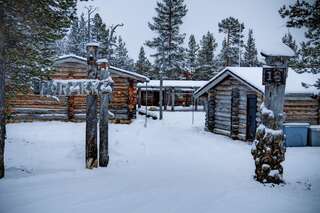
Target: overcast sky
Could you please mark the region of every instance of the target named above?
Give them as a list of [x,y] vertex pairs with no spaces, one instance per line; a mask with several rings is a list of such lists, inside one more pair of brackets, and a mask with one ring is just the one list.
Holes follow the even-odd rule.
[[[185,43],[187,43],[190,34],[194,34],[198,42],[201,38],[208,30],[213,33],[218,42],[218,47],[220,50],[223,34],[218,32],[218,22],[227,17],[232,16],[238,19],[245,24],[245,35],[247,35],[249,27],[253,30],[258,50],[276,48],[276,43],[280,42],[281,38],[288,30],[285,25],[285,21],[280,16],[278,12],[279,8],[283,5],[295,2],[295,0],[185,0],[188,10],[188,12],[181,27],[181,32],[186,33]],[[154,36],[148,27],[148,22],[152,22],[152,17],[156,15],[154,10],[157,0],[95,0],[84,3],[80,2],[78,7],[80,13],[84,11],[84,7],[90,5],[97,7],[97,12],[101,15],[104,22],[108,25],[120,23],[124,23],[124,27],[118,30],[117,34],[122,36],[127,45],[130,57],[136,60],[140,49],[146,40],[150,39]],[[290,30],[295,39],[299,41],[303,40],[303,33],[299,30]],[[146,47],[146,51],[149,55],[152,52]]]

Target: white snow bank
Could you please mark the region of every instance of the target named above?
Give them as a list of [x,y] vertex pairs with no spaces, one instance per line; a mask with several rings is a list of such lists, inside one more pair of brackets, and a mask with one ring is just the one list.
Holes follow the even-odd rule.
[[151,213],[176,212],[191,213],[200,212],[207,213],[216,212],[233,213],[237,212],[256,213],[284,212],[297,213],[317,213],[320,208],[320,170],[318,169],[320,160],[320,147],[288,148],[284,165],[284,178],[288,184],[281,186],[262,185],[253,180],[254,165],[248,144],[203,131],[204,113],[195,113],[195,124],[191,126],[192,112],[164,112],[164,120],[148,120],[148,128],[143,128],[144,116],[140,116],[130,125],[109,125],[110,167],[91,170],[84,169],[85,146],[85,123],[44,122],[9,124],[5,159],[8,177],[0,180],[0,212],[9,213],[58,213],[68,213],[72,212],[83,213],[92,212],[99,213],[114,212]]

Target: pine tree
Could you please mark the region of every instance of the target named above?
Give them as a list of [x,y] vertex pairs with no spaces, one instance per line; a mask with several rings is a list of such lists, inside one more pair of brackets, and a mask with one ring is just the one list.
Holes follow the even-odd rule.
[[292,49],[297,55],[298,49],[298,45],[297,45],[295,40],[294,40],[292,35],[289,31],[288,33],[286,33],[282,39],[282,42]]
[[77,55],[84,57],[86,57],[86,45],[89,41],[88,35],[88,31],[87,22],[83,13],[82,13],[80,17],[79,23],[78,38],[78,43],[80,52]]
[[99,50],[98,54],[100,58],[107,58],[108,52],[107,48],[107,44],[109,37],[109,31],[107,28],[105,23],[103,23],[102,19],[98,13],[96,13],[93,20],[93,24],[91,32],[91,37],[93,41],[99,42],[100,46],[99,45]]
[[155,8],[157,15],[153,18],[153,22],[148,24],[150,29],[158,35],[152,39],[146,42],[147,46],[153,49],[155,49],[155,53],[151,56],[155,58],[155,65],[158,69],[163,71],[165,75],[169,76],[172,78],[177,78],[183,66],[184,59],[183,57],[184,49],[182,46],[184,41],[185,35],[180,33],[180,27],[183,23],[182,19],[186,15],[187,11],[186,5],[184,4],[184,0],[162,0],[157,2],[157,7]]
[[198,66],[195,71],[193,77],[193,79],[198,80],[207,80],[215,75],[217,70],[215,65],[214,56],[214,52],[217,47],[217,44],[214,38],[212,33],[208,32],[207,34],[203,36],[201,41],[200,42],[200,48],[198,52],[197,62]]
[[27,91],[31,82],[31,78],[36,76],[41,77],[48,76],[49,68],[52,64],[53,57],[55,56],[55,42],[63,38],[71,24],[72,18],[74,17],[76,8],[76,1],[69,0],[69,1],[62,0],[32,1],[32,5],[28,0],[22,0],[18,1],[1,1],[0,14],[0,106],[0,178],[4,177],[4,158],[5,126],[6,122],[5,115],[5,95],[5,84],[6,80],[10,79],[10,91]]
[[194,35],[191,35],[189,38],[188,47],[186,51],[187,65],[187,67],[188,71],[192,73],[193,76],[195,71],[195,70],[197,66],[197,53],[199,49],[199,46],[196,41]]
[[[284,5],[279,11],[282,18],[287,18],[287,27],[292,28],[306,28],[307,30],[305,34],[306,41],[301,43],[301,50],[297,53],[299,53],[299,58],[297,59],[297,63],[296,67],[300,72],[309,71],[315,73],[319,73],[320,67],[320,4],[320,0],[309,1],[305,1],[297,0],[296,2],[288,7]],[[320,78],[316,85],[320,89]]]
[[142,47],[141,46],[138,59],[135,64],[135,69],[137,73],[144,75],[150,78],[152,78],[153,77],[151,72],[152,66],[150,62],[147,57],[146,57],[144,48]]
[[77,55],[80,55],[81,51],[80,46],[80,34],[79,19],[76,17],[73,21],[70,31],[70,32],[67,37],[67,52],[70,53]]
[[255,39],[253,37],[253,33],[252,29],[249,29],[247,44],[245,46],[244,61],[244,65],[250,67],[254,67],[259,66],[259,64],[257,56],[258,55],[255,43]]
[[[282,42],[292,49],[294,52],[296,56],[298,56],[299,50],[298,44],[297,46],[295,39],[294,41],[292,34],[289,32],[287,33],[286,33],[282,39]],[[295,68],[296,67],[298,63],[297,58],[290,58],[288,62],[288,65],[293,68]]]
[[111,65],[118,67],[122,69],[131,70],[132,72],[134,65],[134,64],[133,60],[129,58],[128,53],[128,49],[127,51],[126,45],[121,36],[119,36],[118,39],[117,46],[115,50],[115,59],[114,64]]
[[234,18],[235,17],[229,17],[225,19],[224,19],[218,24],[219,30],[220,33],[224,33],[225,34],[225,38],[223,41],[222,48],[220,56],[221,61],[222,60],[221,64],[224,66],[232,66],[239,65],[239,44],[241,48],[242,46],[243,48],[243,37],[242,33],[244,29],[244,24],[239,22],[239,20]]

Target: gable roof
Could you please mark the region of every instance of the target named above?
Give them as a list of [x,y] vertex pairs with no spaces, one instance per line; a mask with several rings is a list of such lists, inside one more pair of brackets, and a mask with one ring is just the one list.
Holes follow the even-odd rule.
[[[122,69],[112,66],[111,65],[109,69],[111,73],[117,74],[121,76],[127,77],[133,79],[134,79],[140,82],[149,82],[150,80],[149,78],[143,75],[139,74],[138,73]],[[77,63],[85,65],[87,65],[87,59],[83,57],[72,54],[67,54],[69,55],[64,55],[59,57],[55,60],[54,65],[59,65],[65,63]]]
[[[252,89],[262,94],[264,93],[264,85],[262,85],[262,73],[263,67],[227,67],[224,69],[211,79],[205,85],[200,88],[193,94],[196,99],[218,84],[228,76],[232,76],[246,85]],[[320,90],[313,86],[307,88],[301,85],[302,83],[306,83],[311,85],[315,84],[316,80],[320,78],[320,74],[304,73],[299,74],[293,70],[294,69],[289,68],[288,73],[288,77],[286,83],[286,94],[319,94]]]

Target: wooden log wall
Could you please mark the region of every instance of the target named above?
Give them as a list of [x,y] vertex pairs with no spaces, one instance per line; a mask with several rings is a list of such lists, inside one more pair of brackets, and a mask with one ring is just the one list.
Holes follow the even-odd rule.
[[213,132],[214,128],[215,116],[215,91],[213,90],[209,90],[208,94],[208,98],[206,110],[206,121],[205,126],[207,131]]
[[234,139],[238,139],[239,129],[239,125],[240,121],[239,117],[240,109],[240,93],[237,82],[233,81],[232,80],[233,86],[232,84],[231,103],[231,138]]
[[[17,96],[16,98],[10,101],[12,117],[12,122],[17,121],[31,121],[36,120],[47,121],[51,120],[74,121],[84,121],[86,116],[86,96],[59,97],[60,101],[56,101],[54,98],[42,97],[31,93],[27,95],[22,94]],[[137,94],[136,87],[137,82],[129,78],[114,74],[112,76],[114,83],[114,88],[111,103],[109,107],[110,111],[115,114],[115,118],[114,123],[120,123],[129,124],[136,115]],[[52,79],[70,80],[71,79],[87,79],[87,65],[78,63],[65,63],[57,66],[57,71],[52,75]]]
[[315,98],[311,96],[306,96],[297,95],[293,96],[289,96],[285,97],[285,103],[284,110],[287,116],[285,122],[308,123],[312,124],[310,125],[315,125],[320,124],[319,121],[319,115],[320,117],[319,110],[320,108],[319,103],[319,98]]
[[33,95],[31,94],[27,95],[23,94],[19,94],[13,99],[9,100],[11,119],[8,121],[13,122],[30,121],[37,120],[42,121],[59,120],[68,121],[68,97],[58,97],[59,101],[53,98],[47,97],[41,97],[37,95]]
[[214,123],[214,131],[212,132],[225,135],[230,136],[231,134],[231,97],[232,89],[231,78],[227,78],[217,86],[215,88],[215,102]]

